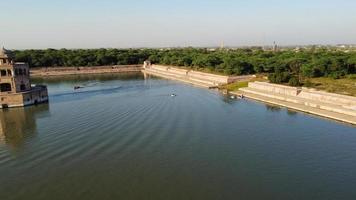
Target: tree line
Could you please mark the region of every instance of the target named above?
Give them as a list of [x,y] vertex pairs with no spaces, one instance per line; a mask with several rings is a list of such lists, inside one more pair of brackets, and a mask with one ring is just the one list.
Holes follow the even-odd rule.
[[197,70],[202,70],[230,75],[237,75],[261,73],[268,73],[271,82],[278,83],[290,83],[290,85],[299,85],[303,78],[310,77],[326,77],[339,78],[356,73],[356,51],[345,52],[336,49],[314,48],[297,50],[265,51],[259,48],[210,50],[203,48],[180,48],[178,49],[81,49],[75,50],[63,49],[29,50],[15,51],[16,61],[29,63],[31,67],[49,67],[72,66],[91,66],[114,65],[125,65],[142,64],[145,60],[149,60],[153,63],[177,66],[181,66]]

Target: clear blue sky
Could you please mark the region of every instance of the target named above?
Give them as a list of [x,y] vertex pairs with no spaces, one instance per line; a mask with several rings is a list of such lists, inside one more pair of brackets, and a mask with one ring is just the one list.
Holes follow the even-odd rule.
[[0,0],[1,9],[0,44],[11,49],[40,48],[62,48],[139,47],[190,46],[219,46],[222,40],[227,46],[260,45],[272,44],[274,40],[281,45],[304,44],[323,44],[356,43],[356,0],[350,0]]

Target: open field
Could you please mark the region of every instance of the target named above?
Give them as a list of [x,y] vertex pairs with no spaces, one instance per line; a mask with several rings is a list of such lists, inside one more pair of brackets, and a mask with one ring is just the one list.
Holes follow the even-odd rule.
[[241,88],[246,87],[248,87],[248,82],[246,81],[242,82],[237,82],[225,85],[220,88],[220,89],[224,89],[228,91],[236,91]]
[[352,76],[347,77],[349,78],[338,79],[326,78],[315,78],[307,79],[306,82],[307,82],[306,86],[309,87],[329,92],[347,95],[354,96],[356,96],[356,77]]

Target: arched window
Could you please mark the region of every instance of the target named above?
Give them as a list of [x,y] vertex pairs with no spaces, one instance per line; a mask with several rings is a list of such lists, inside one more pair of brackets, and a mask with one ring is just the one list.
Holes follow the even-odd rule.
[[0,92],[9,92],[13,89],[11,89],[11,84],[9,83],[4,83],[0,84]]

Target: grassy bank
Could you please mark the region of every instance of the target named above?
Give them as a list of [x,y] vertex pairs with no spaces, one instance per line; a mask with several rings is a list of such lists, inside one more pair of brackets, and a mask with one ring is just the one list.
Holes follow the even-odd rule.
[[241,88],[248,87],[248,83],[247,81],[245,82],[237,82],[225,85],[220,88],[220,89],[230,91],[236,91]]
[[224,90],[226,90],[230,92],[237,91],[241,88],[248,87],[248,83],[250,82],[259,81],[264,82],[268,81],[265,77],[267,76],[264,74],[259,74],[261,75],[257,75],[257,77],[252,79],[248,81],[237,82],[225,85],[220,87],[219,89]]
[[329,92],[341,94],[345,95],[356,96],[356,76],[348,76],[350,77],[340,79],[324,78],[311,78],[306,80],[305,82],[305,86]]

